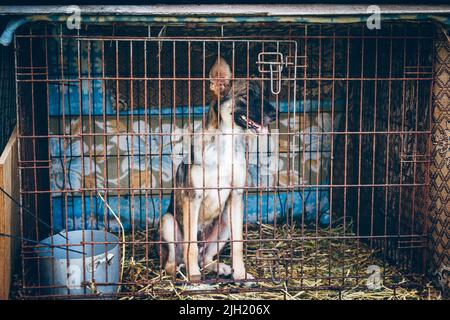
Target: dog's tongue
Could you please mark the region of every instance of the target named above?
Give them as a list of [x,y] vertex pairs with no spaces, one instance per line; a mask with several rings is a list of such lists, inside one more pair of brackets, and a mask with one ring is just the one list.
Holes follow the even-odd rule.
[[262,125],[260,125],[249,119],[250,120],[247,120],[249,124],[253,127],[256,132],[262,134],[267,134],[269,133],[268,129],[269,128]]

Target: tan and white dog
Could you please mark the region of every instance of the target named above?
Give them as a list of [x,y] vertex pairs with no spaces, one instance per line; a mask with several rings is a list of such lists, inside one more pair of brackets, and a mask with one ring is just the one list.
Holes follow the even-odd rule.
[[[275,118],[276,110],[262,95],[260,86],[253,80],[231,80],[231,70],[225,59],[218,59],[210,70],[210,88],[216,99],[211,102],[203,135],[198,134],[194,136],[190,161],[184,160],[179,166],[176,173],[176,190],[172,194],[171,204],[163,217],[161,231],[163,265],[167,273],[174,274],[180,264],[185,263],[188,278],[193,282],[201,279],[200,263],[209,271],[214,271],[221,275],[232,275],[235,280],[254,279],[251,275],[246,273],[243,254],[243,194],[246,183],[247,167],[245,152],[245,139],[244,132],[267,132],[267,125]],[[214,261],[229,239],[231,242],[231,250],[232,266]]]

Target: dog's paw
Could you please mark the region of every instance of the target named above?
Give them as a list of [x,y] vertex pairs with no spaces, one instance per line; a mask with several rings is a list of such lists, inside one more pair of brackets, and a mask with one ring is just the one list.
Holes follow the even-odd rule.
[[228,265],[224,263],[219,263],[215,262],[208,265],[206,268],[208,271],[215,272],[219,275],[222,275],[227,276],[232,274],[232,268]]
[[172,275],[174,275],[177,271],[177,267],[175,262],[170,262],[166,263],[166,264],[164,268],[167,274]]
[[193,270],[186,270],[188,274],[188,278],[190,282],[198,282],[200,281],[202,277],[199,269],[197,267],[196,271],[193,267]]
[[190,282],[200,282],[201,280],[201,274],[190,274],[189,277],[188,276]]
[[233,272],[233,279],[238,280],[254,279],[254,277],[252,275],[248,273],[244,270],[236,270],[236,268]]
[[244,287],[254,287],[258,284],[254,281],[250,281],[255,279],[254,276],[249,273],[244,272],[240,272],[238,273],[234,272],[233,275],[233,279],[241,283],[240,285]]
[[228,265],[224,263],[219,263],[219,270],[218,274],[221,275],[230,275],[232,274],[232,270],[231,266]]

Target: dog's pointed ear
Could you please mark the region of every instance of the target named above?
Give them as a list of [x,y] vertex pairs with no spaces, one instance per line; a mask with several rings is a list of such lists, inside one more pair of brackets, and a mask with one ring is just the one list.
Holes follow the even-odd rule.
[[209,77],[212,78],[223,78],[227,79],[231,78],[231,69],[229,65],[226,60],[222,57],[218,57],[215,62],[211,67],[209,73]]

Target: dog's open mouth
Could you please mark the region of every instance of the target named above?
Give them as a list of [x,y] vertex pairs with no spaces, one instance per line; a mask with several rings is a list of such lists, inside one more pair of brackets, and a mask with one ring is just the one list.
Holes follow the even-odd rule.
[[257,133],[266,133],[268,132],[268,128],[260,124],[259,124],[252,120],[246,117],[246,115],[241,115],[241,119],[248,124],[248,128],[250,129],[254,129]]

